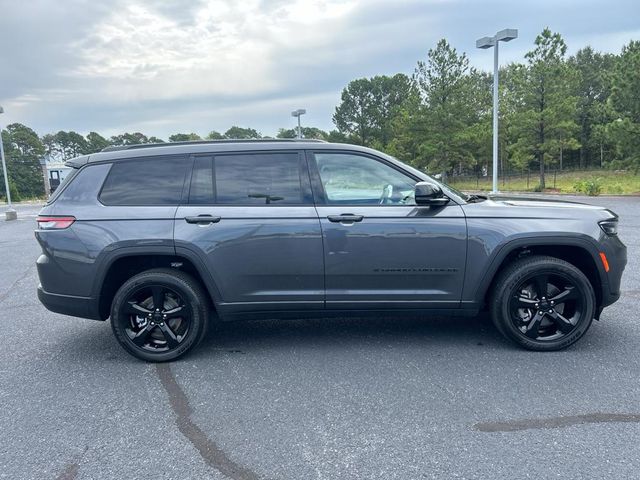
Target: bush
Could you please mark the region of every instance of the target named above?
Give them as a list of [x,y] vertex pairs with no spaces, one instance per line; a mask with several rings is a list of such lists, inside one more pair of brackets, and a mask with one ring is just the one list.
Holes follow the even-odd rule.
[[584,181],[577,181],[573,186],[573,190],[577,193],[583,193],[584,189]]
[[608,186],[607,191],[607,193],[614,194],[623,194],[624,192],[623,187],[619,184],[616,184]]
[[[22,199],[14,183],[10,183],[9,186],[11,197],[12,202],[20,202]],[[7,200],[6,195],[4,191],[0,194],[0,199],[2,199],[5,203]]]
[[596,178],[591,178],[593,179],[586,180],[583,185],[583,191],[589,196],[598,196],[601,192],[602,188],[602,184],[600,179]]
[[15,185],[16,184],[10,183],[9,186],[12,202],[20,202],[22,199]]
[[589,196],[597,196],[601,194],[602,188],[602,180],[599,178],[593,177],[590,179],[576,182],[573,187],[574,191],[578,193],[583,193]]
[[535,186],[533,190],[535,192],[543,192],[544,190],[541,185],[542,184],[539,184]]

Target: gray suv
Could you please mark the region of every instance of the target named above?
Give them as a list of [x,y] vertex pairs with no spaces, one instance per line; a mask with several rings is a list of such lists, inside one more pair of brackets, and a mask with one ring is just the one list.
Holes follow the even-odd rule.
[[385,154],[364,147],[315,141],[273,141],[231,141],[110,147],[99,153],[76,158],[66,163],[74,170],[39,214],[36,237],[43,250],[37,262],[40,283],[37,296],[50,311],[99,320],[110,318],[115,337],[128,352],[146,361],[166,361],[178,358],[203,340],[209,321],[346,315],[437,314],[475,315],[487,308],[500,333],[528,350],[556,350],[569,346],[582,337],[604,308],[618,299],[627,250],[617,236],[618,217],[607,209],[575,203],[463,194]]

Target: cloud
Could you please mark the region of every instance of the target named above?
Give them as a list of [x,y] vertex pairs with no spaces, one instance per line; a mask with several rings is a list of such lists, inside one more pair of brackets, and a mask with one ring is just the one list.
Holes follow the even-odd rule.
[[474,66],[491,69],[491,55],[473,48],[475,39],[506,27],[520,28],[520,38],[501,50],[501,62],[520,61],[538,32],[547,25],[564,35],[571,52],[589,43],[604,51],[616,51],[631,38],[638,38],[638,4],[631,0],[609,1],[606,8],[594,0],[577,1],[543,0],[529,4],[518,2],[439,0],[244,0],[202,0],[187,2],[176,0],[116,0],[86,1],[35,0],[28,2],[3,2],[0,19],[0,43],[3,53],[0,74],[0,101],[7,111],[2,120],[25,122],[41,133],[62,129],[95,130],[109,134],[131,129],[165,137],[178,131],[193,131],[204,134],[213,129],[223,130],[234,124],[252,126],[270,135],[293,122],[288,113],[294,108],[307,107],[306,123],[331,129],[331,115],[343,87],[354,78],[378,74],[411,73],[416,63],[443,36],[461,51],[467,51]]

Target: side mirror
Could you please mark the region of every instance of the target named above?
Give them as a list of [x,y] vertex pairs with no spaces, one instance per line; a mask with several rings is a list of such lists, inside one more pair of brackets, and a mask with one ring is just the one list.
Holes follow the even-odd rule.
[[443,193],[442,189],[437,185],[427,182],[418,182],[415,186],[415,201],[417,205],[430,206],[445,206],[450,200]]

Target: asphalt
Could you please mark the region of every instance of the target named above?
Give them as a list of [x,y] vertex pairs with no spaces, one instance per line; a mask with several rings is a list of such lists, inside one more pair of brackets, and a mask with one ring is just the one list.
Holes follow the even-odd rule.
[[640,462],[640,198],[597,197],[581,200],[607,206],[621,215],[620,236],[629,248],[629,263],[624,276],[622,300],[608,308],[579,343],[566,351],[542,354],[520,350],[503,340],[486,318],[433,318],[393,317],[378,319],[339,318],[310,321],[259,321],[227,325],[213,330],[198,350],[179,362],[157,366],[134,360],[117,345],[108,323],[71,318],[47,312],[36,298],[37,275],[34,264],[40,250],[32,235],[38,206],[19,206],[19,220],[0,224],[0,478],[19,479],[146,479],[392,479],[463,478],[639,478]]

